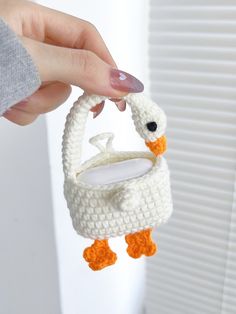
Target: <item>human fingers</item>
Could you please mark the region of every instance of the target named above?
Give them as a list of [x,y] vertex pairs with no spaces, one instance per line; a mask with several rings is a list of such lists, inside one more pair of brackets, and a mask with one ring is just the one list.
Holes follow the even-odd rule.
[[40,114],[49,112],[55,109],[59,106],[64,103],[71,93],[71,86],[60,82],[53,82],[43,86],[32,95],[26,99],[17,104],[12,107],[32,114]]
[[[93,118],[96,118],[102,111],[104,107],[105,103],[105,101],[101,102],[103,103],[98,104],[90,110],[95,114],[93,114]],[[125,111],[126,107],[126,102],[124,100],[120,100],[118,101],[114,101],[117,107],[120,111]]]
[[78,86],[90,94],[95,94],[118,98],[123,96],[130,92],[141,92],[144,88],[142,83],[138,79],[127,73],[113,68],[91,51],[54,46],[39,42],[28,38],[22,37],[22,42],[32,57],[38,69],[42,81],[58,81]]
[[41,14],[41,17],[44,23],[44,34],[45,42],[50,44],[57,45],[64,47],[82,49],[94,52],[97,56],[107,63],[111,65],[112,67],[116,67],[116,64],[111,55],[101,35],[98,31],[94,25],[89,22],[71,15],[55,10],[42,6],[37,5],[37,8]]
[[40,114],[48,112],[53,110],[63,103],[70,95],[71,87],[63,83],[58,82],[55,82],[45,85],[28,98],[15,105],[5,112],[3,116],[9,120],[19,125],[27,125],[33,122]]
[[39,41],[63,47],[82,49],[89,50],[95,53],[103,60],[112,66],[117,67],[102,37],[94,25],[86,21],[76,17],[38,4],[31,1],[7,0],[0,0],[0,14],[11,27],[18,35],[27,37]]
[[36,120],[36,118],[39,116],[36,114],[32,114],[21,110],[16,108],[9,108],[3,115],[3,117],[12,122],[19,125],[24,126],[29,124]]

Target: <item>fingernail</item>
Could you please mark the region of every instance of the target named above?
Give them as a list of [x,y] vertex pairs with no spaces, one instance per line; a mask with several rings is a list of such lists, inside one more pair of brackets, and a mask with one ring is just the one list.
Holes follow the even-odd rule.
[[110,101],[114,102],[118,102],[122,100],[121,98],[109,98]]
[[102,103],[97,104],[93,107],[91,109],[92,112],[95,112],[99,110],[100,106],[104,104],[104,101],[100,102]]
[[112,88],[119,90],[123,92],[135,92],[133,93],[142,92],[144,89],[144,85],[137,79],[133,76],[123,71],[115,69],[112,69],[110,75],[110,80]]
[[121,100],[117,102],[116,103],[117,108],[122,112],[125,111],[126,107],[126,101],[122,100]]
[[[13,108],[9,108],[6,110],[5,111],[2,115],[4,117],[9,117],[7,116],[11,113],[12,109]],[[0,115],[0,117],[1,117],[1,116]]]
[[95,119],[102,111],[104,107],[105,103],[105,101],[102,101],[99,105],[99,109],[97,111],[93,113],[93,118]]
[[26,98],[23,100],[15,104],[14,106],[15,108],[15,106],[19,108],[23,106],[28,103],[30,98],[28,98],[30,97]]

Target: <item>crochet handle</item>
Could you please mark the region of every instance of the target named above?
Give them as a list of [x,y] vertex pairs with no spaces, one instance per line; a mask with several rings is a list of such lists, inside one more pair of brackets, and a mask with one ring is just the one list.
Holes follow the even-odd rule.
[[62,149],[63,168],[65,176],[68,178],[75,179],[81,160],[82,148],[82,144],[85,128],[87,117],[89,112],[91,108],[100,103],[107,97],[94,95],[90,96],[83,94],[73,105],[67,117],[63,136]]

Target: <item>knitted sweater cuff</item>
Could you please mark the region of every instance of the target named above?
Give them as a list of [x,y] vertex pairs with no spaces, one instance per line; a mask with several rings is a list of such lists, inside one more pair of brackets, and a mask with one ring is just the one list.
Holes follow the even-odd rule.
[[27,51],[22,44],[17,36],[1,18],[0,20],[0,116],[9,108],[18,102],[31,95],[37,90],[41,83],[40,77],[37,69],[31,57]]

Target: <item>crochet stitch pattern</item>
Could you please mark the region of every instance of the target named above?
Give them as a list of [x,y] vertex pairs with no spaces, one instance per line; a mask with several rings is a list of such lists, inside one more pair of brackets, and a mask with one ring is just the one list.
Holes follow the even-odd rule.
[[166,138],[167,137],[163,136],[158,140],[160,141],[150,142],[145,142],[146,146],[156,155],[161,154],[165,152],[167,148]]
[[93,270],[100,270],[105,267],[109,266],[115,263],[117,259],[117,255],[111,250],[108,244],[108,240],[95,240],[91,247],[86,248],[84,251],[83,256],[85,260],[89,263],[89,267]]
[[[131,108],[133,122],[138,133],[144,140],[151,152],[125,151],[115,151],[112,146],[112,141],[114,137],[112,133],[102,133],[90,139],[90,143],[96,146],[100,152],[85,162],[81,164],[82,145],[86,122],[90,109],[100,102],[107,100],[106,96],[89,95],[83,94],[74,104],[67,117],[63,138],[62,148],[63,168],[65,177],[64,188],[64,193],[72,220],[73,226],[77,233],[87,238],[95,240],[91,246],[85,249],[83,256],[92,270],[100,270],[115,263],[117,259],[116,254],[109,248],[108,239],[112,237],[124,236],[128,245],[127,252],[132,258],[137,258],[142,255],[151,256],[156,252],[156,245],[152,242],[151,235],[152,228],[167,222],[172,213],[172,202],[168,167],[166,161],[162,155],[166,149],[166,139],[164,135],[166,127],[166,117],[162,109],[155,103],[143,94],[129,94],[123,98]],[[137,158],[148,158],[152,163],[152,168],[144,175],[114,183],[104,184],[89,184],[80,180],[80,174],[96,167]],[[102,145],[101,140],[106,140],[106,144]]]
[[145,230],[144,230],[134,234],[130,234],[125,236],[125,239],[128,245],[127,252],[130,256],[134,258],[138,258],[142,255],[149,256],[151,256],[155,254],[157,250],[157,248],[156,244],[152,241],[151,236],[151,229],[147,229]]

